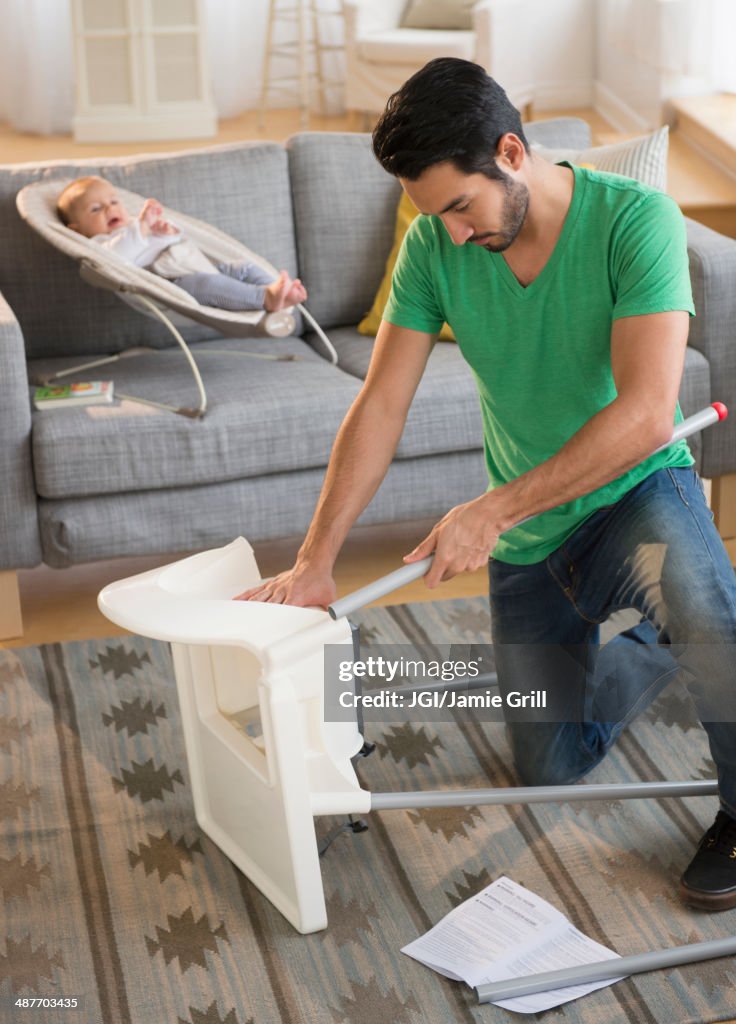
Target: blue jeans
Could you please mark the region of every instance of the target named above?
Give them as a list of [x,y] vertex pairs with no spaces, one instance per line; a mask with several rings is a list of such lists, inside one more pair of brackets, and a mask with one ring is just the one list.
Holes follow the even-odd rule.
[[[506,721],[516,766],[525,785],[567,784],[580,778],[600,762],[625,726],[680,672],[708,736],[717,771],[721,806],[736,818],[736,577],[706,503],[701,482],[692,468],[658,470],[612,506],[599,510],[543,562],[527,566],[491,561],[489,568],[493,641],[501,692],[547,690],[556,721]],[[614,610],[634,608],[643,616],[639,624],[600,647],[599,626]]]

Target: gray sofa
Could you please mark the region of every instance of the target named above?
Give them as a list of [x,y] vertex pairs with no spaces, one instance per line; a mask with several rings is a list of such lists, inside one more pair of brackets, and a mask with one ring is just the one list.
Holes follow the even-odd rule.
[[[185,551],[218,545],[241,533],[252,541],[301,534],[309,522],[338,424],[360,388],[370,358],[372,339],[358,335],[355,326],[372,301],[391,244],[399,185],[373,161],[368,135],[305,132],[286,144],[246,143],[174,154],[0,167],[0,421],[1,425],[0,572],[44,563],[57,567],[118,556]],[[309,291],[308,306],[339,352],[338,368],[321,357],[309,334],[288,339],[221,340],[206,327],[185,330],[206,384],[211,407],[204,419],[196,421],[137,404],[32,413],[28,380],[87,358],[144,345],[162,350],[77,376],[114,378],[117,392],[191,405],[196,398],[190,371],[162,325],[81,281],[75,264],[34,235],[16,213],[15,195],[28,181],[96,172],[133,191],[162,198],[168,205],[210,222],[304,279]],[[389,476],[361,521],[376,523],[436,515],[485,489],[480,416],[470,374],[453,344],[439,343],[432,356]],[[686,415],[717,397],[736,408],[736,242],[690,222],[691,267],[698,316],[693,322],[681,398]],[[716,477],[736,471],[736,416],[693,441],[704,476]],[[590,143],[587,126],[574,118],[528,125],[531,139],[549,145],[581,147]],[[242,355],[278,350],[299,356],[292,362],[273,362]]]

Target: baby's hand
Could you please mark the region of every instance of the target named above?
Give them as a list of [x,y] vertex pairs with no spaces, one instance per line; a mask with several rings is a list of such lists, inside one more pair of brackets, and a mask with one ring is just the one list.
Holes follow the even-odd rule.
[[172,224],[164,219],[162,206],[157,200],[150,198],[145,201],[145,202],[138,217],[144,234],[165,235],[177,234],[177,230]]
[[150,230],[153,235],[171,235],[178,234],[178,229],[168,221],[162,219],[156,221],[150,225]]
[[145,200],[140,212],[138,218],[142,226],[150,227],[155,222],[159,220],[163,217],[163,209],[160,203],[152,197]]

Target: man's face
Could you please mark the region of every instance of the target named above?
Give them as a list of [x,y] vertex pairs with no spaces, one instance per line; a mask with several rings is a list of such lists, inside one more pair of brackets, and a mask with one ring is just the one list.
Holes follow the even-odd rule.
[[491,179],[481,173],[467,175],[457,169],[453,163],[448,161],[429,166],[416,181],[401,180],[402,186],[421,213],[439,216],[455,245],[468,243],[481,245],[490,252],[503,252],[513,243],[524,225],[529,203],[529,191],[525,184],[506,174],[501,180]]
[[89,184],[78,198],[74,200],[71,211],[72,221],[68,226],[88,237],[94,237],[95,235],[109,233],[129,222],[129,216],[111,184],[100,179]]

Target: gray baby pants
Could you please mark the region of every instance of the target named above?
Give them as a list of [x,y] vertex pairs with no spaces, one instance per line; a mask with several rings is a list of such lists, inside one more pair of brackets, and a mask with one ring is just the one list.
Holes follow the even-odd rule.
[[274,276],[253,262],[242,261],[217,264],[218,273],[193,273],[174,279],[173,283],[182,288],[190,294],[202,305],[233,311],[260,309],[264,309],[265,286],[275,280]]

